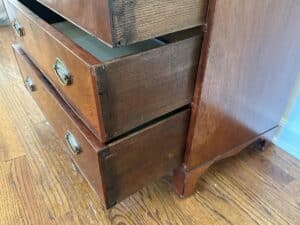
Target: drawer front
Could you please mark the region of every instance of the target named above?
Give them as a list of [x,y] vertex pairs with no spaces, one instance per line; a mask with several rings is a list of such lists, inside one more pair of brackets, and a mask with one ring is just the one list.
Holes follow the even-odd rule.
[[[16,31],[18,39],[24,50],[32,60],[48,77],[53,86],[57,89],[64,99],[95,134],[101,141],[105,139],[101,121],[101,116],[99,116],[99,99],[92,68],[94,64],[98,64],[100,62],[56,30],[49,24],[34,14],[27,8],[18,1],[14,0],[7,0],[6,4],[10,18]],[[39,7],[35,5],[34,7]]]
[[174,0],[170,1],[154,0],[137,0],[133,1],[115,0],[66,0],[62,1],[46,0],[37,0],[52,9],[90,33],[112,46],[121,46],[161,36],[170,33],[198,26],[205,23],[208,0]]
[[[13,46],[15,54],[25,86],[28,90],[48,120],[55,129],[59,137],[63,139],[65,143],[69,145],[69,154],[80,169],[81,172],[95,190],[100,196],[104,197],[98,157],[99,152],[104,146],[100,145],[96,139],[64,102],[54,89],[33,64],[21,49],[20,46]],[[72,148],[70,144],[76,145],[75,141],[70,137],[70,133],[75,138],[80,149]]]
[[25,85],[49,121],[56,130],[59,137],[63,139],[69,147],[69,153],[83,175],[92,187],[103,199],[107,208],[111,207],[150,182],[160,178],[179,166],[182,162],[183,158],[190,115],[190,109],[183,110],[173,115],[132,134],[111,143],[106,146],[101,145],[95,137],[78,118],[50,84],[41,73],[33,64],[21,49],[19,45],[15,45],[14,48],[15,53]]

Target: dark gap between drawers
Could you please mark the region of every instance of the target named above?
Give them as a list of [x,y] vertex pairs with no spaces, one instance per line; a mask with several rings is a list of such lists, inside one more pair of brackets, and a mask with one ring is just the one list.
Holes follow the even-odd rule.
[[191,105],[189,104],[184,106],[183,106],[170,112],[152,120],[142,124],[139,126],[124,133],[114,138],[108,140],[108,141],[104,143],[108,145],[111,144],[113,142],[117,141],[130,135],[134,133],[136,133],[142,130],[168,118],[176,114],[184,111],[191,108]]
[[38,2],[34,0],[19,0],[19,1],[35,13],[41,18],[51,24],[61,22],[66,20],[54,12],[50,10]]
[[[185,105],[172,111],[163,115],[152,120],[142,124],[120,135],[108,140],[109,141],[104,142],[105,145],[108,145],[112,143],[122,139],[128,136],[138,132],[157,123],[166,119],[176,114],[184,111],[191,108],[191,105],[189,104],[187,105]],[[44,82],[48,85],[50,89],[56,93],[56,97],[61,99],[60,100],[65,103],[65,107],[68,107],[73,113],[73,110],[63,99],[57,91],[53,86],[46,76],[43,75],[41,71],[43,82]],[[40,72],[39,68],[36,67],[36,70],[37,68]],[[76,117],[78,117],[78,116],[75,112]]]

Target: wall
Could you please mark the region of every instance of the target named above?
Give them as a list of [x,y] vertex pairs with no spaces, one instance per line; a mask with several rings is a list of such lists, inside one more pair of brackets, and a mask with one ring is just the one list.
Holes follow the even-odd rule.
[[277,136],[274,139],[274,143],[292,155],[300,160],[300,73],[298,76],[298,80],[296,83],[286,111],[281,122],[282,127],[279,132]]
[[4,6],[3,2],[4,1],[0,0],[0,26],[3,25],[8,25],[8,20]]

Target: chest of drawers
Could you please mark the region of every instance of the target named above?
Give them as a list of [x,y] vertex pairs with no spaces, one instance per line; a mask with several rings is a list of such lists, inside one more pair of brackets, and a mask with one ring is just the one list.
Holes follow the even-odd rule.
[[298,18],[296,1],[288,0],[289,4],[283,4],[280,0],[241,2],[237,0],[152,1],[136,0],[130,1],[108,0],[71,1],[33,0],[6,0],[5,4],[16,36],[16,43],[13,48],[25,85],[51,124],[70,149],[70,156],[91,186],[109,208],[147,184],[173,171],[175,191],[181,196],[187,196],[195,190],[197,178],[216,161],[234,154],[253,142],[270,136],[278,124],[294,81],[298,73],[297,68],[300,49],[297,41],[300,36],[297,22]]

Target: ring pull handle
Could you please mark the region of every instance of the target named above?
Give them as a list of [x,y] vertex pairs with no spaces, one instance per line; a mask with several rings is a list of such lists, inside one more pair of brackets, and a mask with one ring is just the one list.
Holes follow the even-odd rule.
[[58,58],[57,57],[54,65],[53,68],[58,79],[62,85],[67,86],[72,84],[71,76],[67,67],[63,61],[60,59]]
[[17,20],[15,20],[12,22],[12,26],[18,36],[21,37],[25,35],[24,27],[22,26],[21,25]]
[[37,89],[36,88],[33,81],[30,77],[27,77],[24,82],[25,82],[25,85],[27,89],[31,92],[33,92]]
[[78,155],[81,151],[80,146],[74,135],[69,131],[67,131],[65,135],[65,139],[69,147],[69,148],[74,155]]

